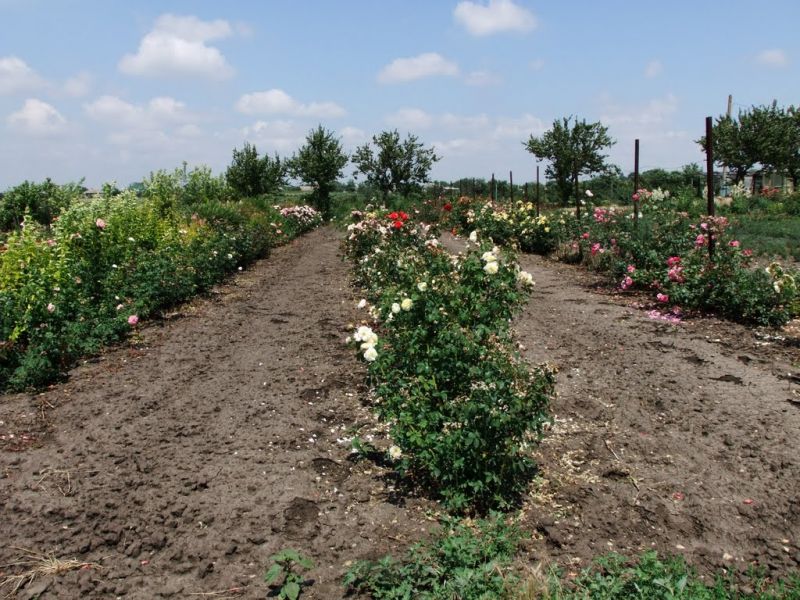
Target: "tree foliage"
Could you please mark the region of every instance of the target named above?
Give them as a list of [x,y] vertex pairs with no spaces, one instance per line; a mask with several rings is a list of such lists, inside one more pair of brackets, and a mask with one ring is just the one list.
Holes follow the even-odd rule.
[[[726,115],[717,117],[712,132],[714,159],[716,163],[728,168],[735,183],[743,181],[747,172],[757,165],[767,171],[781,174],[791,178],[796,186],[800,172],[800,115],[795,107],[791,106],[785,109],[775,103],[764,106],[753,106],[745,111],[740,111],[735,119]],[[706,140],[704,135],[697,142],[705,149]]]
[[432,148],[427,148],[411,133],[402,141],[397,130],[392,131],[384,131],[372,138],[372,145],[366,144],[357,148],[351,160],[356,167],[356,174],[361,173],[366,177],[368,183],[378,188],[385,198],[392,190],[406,195],[417,186],[427,181],[432,165],[440,159]]
[[571,117],[567,117],[553,121],[553,127],[540,137],[531,136],[524,146],[538,159],[550,161],[546,171],[547,176],[555,182],[563,203],[567,204],[570,194],[574,194],[577,214],[580,212],[580,196],[578,186],[579,177],[605,171],[608,167],[605,161],[606,157],[601,151],[615,143],[608,135],[607,128],[599,122],[591,123]]
[[289,173],[294,177],[315,188],[312,197],[312,202],[325,218],[330,218],[330,195],[338,178],[342,176],[344,167],[348,161],[348,155],[344,153],[339,139],[331,132],[319,125],[307,135],[305,144],[289,162],[288,167]]
[[267,155],[259,157],[256,147],[246,142],[242,150],[234,149],[232,162],[226,172],[226,180],[234,194],[239,198],[250,197],[273,193],[285,183],[286,166],[277,155],[272,159]]

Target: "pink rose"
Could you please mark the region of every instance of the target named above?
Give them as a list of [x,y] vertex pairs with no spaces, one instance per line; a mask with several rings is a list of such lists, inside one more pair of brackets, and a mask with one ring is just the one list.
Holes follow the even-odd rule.
[[677,256],[672,256],[674,257],[669,257],[666,262],[667,266],[672,267],[679,265],[681,261],[681,258]]
[[594,243],[591,247],[590,251],[591,251],[592,256],[596,255],[601,249],[601,244],[599,243]]
[[130,326],[134,326],[138,324],[139,320],[138,316],[134,314],[128,317],[127,321]]
[[665,303],[669,302],[669,297],[667,294],[659,293],[656,296],[657,301],[661,303]]
[[626,276],[623,280],[620,286],[623,290],[627,290],[629,288],[633,285],[633,281],[631,277],[630,276]]
[[628,264],[626,269],[628,273],[633,273],[636,271],[636,267],[634,265],[630,264]]
[[737,248],[740,246],[740,242],[737,240],[733,240],[729,242],[729,246],[736,248]]
[[105,229],[107,225],[107,224],[103,219],[99,218],[96,221],[96,226],[101,229]]
[[589,232],[584,232],[581,237],[583,238],[581,239],[589,239],[590,235]]
[[705,236],[701,234],[696,237],[695,242],[695,246],[697,247],[701,247],[705,245],[706,243],[706,238]]

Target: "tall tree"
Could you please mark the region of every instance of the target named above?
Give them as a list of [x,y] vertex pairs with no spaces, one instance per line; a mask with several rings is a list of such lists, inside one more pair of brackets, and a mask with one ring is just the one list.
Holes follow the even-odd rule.
[[372,138],[373,147],[369,144],[358,147],[351,160],[356,167],[356,174],[360,173],[366,176],[367,182],[380,189],[384,198],[392,191],[398,191],[406,196],[415,187],[427,181],[433,164],[440,159],[435,153],[433,148],[427,148],[411,133],[402,142],[398,130],[384,131]]
[[255,146],[245,142],[242,150],[233,149],[233,160],[226,172],[226,179],[229,186],[237,197],[252,197],[276,192],[284,183],[286,170],[286,166],[277,155],[272,160],[267,154],[260,158]]
[[326,130],[320,125],[315,129],[309,132],[305,144],[289,162],[289,173],[294,177],[315,188],[312,197],[312,202],[317,209],[321,211],[325,218],[330,218],[330,194],[337,180],[343,173],[343,169],[348,161],[348,156],[344,153],[339,139],[335,137],[333,132]]
[[563,202],[567,204],[570,194],[574,192],[576,215],[580,216],[579,176],[602,172],[608,168],[605,161],[606,157],[601,151],[614,144],[614,140],[608,136],[607,128],[599,122],[591,123],[571,117],[566,117],[553,122],[553,127],[540,137],[531,136],[524,145],[537,159],[550,161],[546,171],[549,178],[555,181]]

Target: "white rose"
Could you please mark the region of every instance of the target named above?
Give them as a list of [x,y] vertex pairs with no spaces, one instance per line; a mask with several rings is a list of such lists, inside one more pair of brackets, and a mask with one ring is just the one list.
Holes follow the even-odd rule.
[[484,270],[487,274],[492,275],[497,273],[498,271],[498,265],[496,261],[490,261],[492,262],[487,262],[485,266],[484,265]]
[[394,445],[388,449],[388,453],[390,457],[394,460],[398,460],[402,455],[402,451],[398,446]]
[[399,303],[396,302],[391,305],[391,309],[392,313],[396,314],[400,312],[401,311],[401,307]]
[[477,242],[478,238],[477,231],[472,231],[469,236],[469,238],[470,242],[475,243]]
[[407,311],[411,310],[411,309],[413,305],[413,301],[409,298],[404,298],[401,303],[401,306],[402,310]]
[[357,305],[357,308],[361,309],[365,308],[367,304],[367,300],[365,299],[361,299]]
[[427,283],[423,281],[417,284],[417,287],[420,292],[425,292],[427,289]]
[[521,283],[528,286],[534,286],[533,276],[528,272],[524,271],[520,271],[517,275],[517,280]]
[[497,257],[495,253],[490,251],[486,251],[482,256],[482,260],[488,263],[493,262],[497,260]]
[[373,346],[369,346],[366,350],[363,355],[364,359],[369,362],[373,362],[378,357],[377,352]]

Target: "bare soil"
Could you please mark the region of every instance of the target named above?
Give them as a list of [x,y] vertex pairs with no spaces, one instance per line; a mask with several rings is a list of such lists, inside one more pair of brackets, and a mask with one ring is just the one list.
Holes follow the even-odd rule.
[[[206,298],[142,329],[134,343],[113,349],[75,369],[68,380],[41,393],[0,397],[0,581],[29,567],[11,565],[35,553],[65,560],[63,573],[26,579],[15,598],[264,598],[270,590],[262,580],[270,555],[285,547],[295,548],[316,562],[304,598],[342,598],[341,578],[351,560],[396,552],[427,535],[437,506],[429,500],[398,495],[382,467],[353,456],[349,439],[357,434],[383,449],[390,444],[369,410],[364,370],[342,341],[359,317],[334,230],[325,227],[283,247]],[[540,473],[523,508],[523,524],[534,536],[522,558],[533,564],[546,560],[574,570],[609,550],[632,553],[647,548],[683,554],[702,571],[759,562],[779,575],[796,568],[800,558],[800,351],[790,333],[756,330],[709,318],[694,318],[675,325],[648,317],[642,298],[615,293],[582,269],[524,255],[521,263],[538,281],[534,297],[514,326],[530,362],[549,362],[560,367],[553,427],[539,451]],[[15,581],[0,589],[10,593]]]
[[776,576],[797,569],[800,559],[800,356],[796,322],[781,331],[749,328],[717,319],[697,316],[673,324],[653,317],[651,299],[610,290],[603,280],[579,267],[561,264],[541,257],[522,256],[521,267],[535,274],[536,292],[515,326],[530,362],[552,361],[559,369],[553,427],[538,452],[542,478],[536,482],[525,511],[528,528],[538,534],[529,558],[551,560],[569,569],[587,565],[593,556],[612,551],[630,556],[651,548],[664,553],[682,554],[702,572],[724,568],[741,571],[756,562]]

